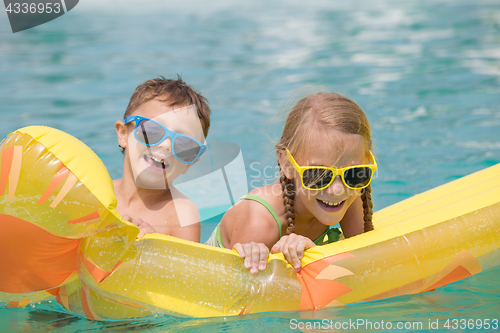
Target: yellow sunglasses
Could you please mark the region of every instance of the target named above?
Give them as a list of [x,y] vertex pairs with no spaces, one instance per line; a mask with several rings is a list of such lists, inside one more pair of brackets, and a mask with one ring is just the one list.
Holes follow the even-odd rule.
[[374,173],[377,169],[377,163],[371,151],[369,152],[371,165],[358,165],[341,168],[334,168],[322,166],[299,166],[287,148],[286,152],[289,160],[300,175],[302,184],[306,188],[310,190],[323,190],[332,184],[336,176],[340,175],[345,186],[351,189],[362,189],[367,187],[371,182]]

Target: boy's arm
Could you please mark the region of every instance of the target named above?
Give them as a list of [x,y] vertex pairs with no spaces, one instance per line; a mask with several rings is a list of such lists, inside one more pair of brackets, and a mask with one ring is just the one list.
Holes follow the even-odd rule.
[[196,242],[200,243],[200,218],[198,209],[194,202],[186,197],[180,198],[174,199],[174,204],[180,226],[172,229],[171,235],[175,237],[187,240]]
[[137,237],[139,238],[143,236],[148,233],[154,233],[156,232],[154,228],[148,223],[139,218],[132,218],[128,215],[123,215],[122,218],[132,223],[138,227],[139,227],[140,231],[140,232]]
[[187,240],[200,243],[200,222],[189,225],[172,230],[172,236],[186,240]]

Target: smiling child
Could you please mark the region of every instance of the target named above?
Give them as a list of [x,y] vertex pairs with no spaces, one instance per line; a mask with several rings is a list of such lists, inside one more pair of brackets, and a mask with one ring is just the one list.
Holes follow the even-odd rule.
[[210,111],[205,97],[195,91],[179,78],[175,80],[161,78],[149,80],[137,87],[124,114],[124,120],[115,123],[119,144],[124,154],[123,178],[113,181],[117,200],[117,210],[126,219],[138,226],[141,230],[139,237],[147,233],[155,232],[197,242],[200,237],[200,221],[198,209],[192,201],[177,190],[172,184],[173,180],[188,170],[206,150],[204,143],[210,124]]
[[[281,138],[275,145],[281,177],[272,184],[254,189],[227,211],[206,244],[210,245],[236,249],[253,275],[266,268],[269,252],[282,252],[288,262],[298,271],[301,267],[301,259],[305,250],[315,246],[339,241],[341,233],[347,238],[372,230],[372,208],[370,183],[377,167],[373,153],[370,126],[364,113],[357,104],[342,95],[330,93],[320,93],[304,97],[292,109],[287,118]],[[340,224],[342,231],[332,226]]]

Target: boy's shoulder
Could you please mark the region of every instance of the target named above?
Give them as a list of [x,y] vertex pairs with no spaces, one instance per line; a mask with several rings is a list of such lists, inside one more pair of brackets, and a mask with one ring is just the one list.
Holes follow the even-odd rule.
[[198,209],[196,205],[193,201],[183,194],[177,189],[175,187],[171,187],[170,189],[172,197],[171,203],[165,206],[167,210],[174,210],[173,214],[174,213],[178,216],[178,220],[181,227],[187,226],[196,223],[200,223],[200,217]]

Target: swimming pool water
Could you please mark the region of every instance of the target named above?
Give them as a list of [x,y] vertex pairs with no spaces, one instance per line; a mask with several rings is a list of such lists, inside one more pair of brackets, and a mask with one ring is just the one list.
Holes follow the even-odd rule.
[[[276,165],[272,142],[280,132],[281,121],[268,122],[287,102],[295,91],[307,84],[323,86],[353,98],[365,111],[371,124],[379,170],[373,185],[374,209],[379,209],[416,194],[500,162],[500,4],[496,1],[482,0],[358,1],[348,2],[255,1],[246,3],[194,0],[176,5],[164,2],[145,1],[139,5],[132,1],[120,1],[120,5],[109,5],[96,0],[81,1],[70,13],[44,25],[12,35],[5,15],[0,19],[0,138],[21,126],[42,125],[56,127],[81,139],[101,157],[113,178],[120,177],[123,159],[117,145],[114,122],[122,117],[130,95],[139,83],[159,75],[174,77],[177,73],[207,97],[213,112],[208,141],[229,141],[241,146],[249,187],[261,186],[273,180],[262,172]],[[500,318],[499,283],[497,268],[429,293],[305,314],[335,320],[366,318],[388,321],[423,321],[452,318]],[[290,319],[302,318],[298,313],[272,313],[233,318],[185,319],[164,316],[140,321],[96,323],[53,311],[59,307],[54,304],[41,304],[32,309],[0,309],[0,331],[22,331],[62,329],[68,331],[103,329],[110,330],[136,329],[154,331],[290,331]],[[206,239],[214,223],[203,225],[202,241]]]
[[[54,304],[46,304],[38,305],[34,308],[1,310],[0,315],[0,323],[5,332],[29,332],[39,329],[45,331],[61,330],[65,332],[73,332],[102,330],[116,332],[127,330],[137,330],[149,332],[279,332],[301,331],[297,327],[299,322],[304,324],[317,322],[323,324],[323,329],[309,330],[313,332],[343,331],[410,332],[432,331],[437,332],[453,331],[468,332],[482,331],[477,329],[461,329],[462,322],[453,330],[453,319],[480,320],[499,318],[498,293],[498,275],[500,271],[498,268],[471,277],[466,280],[457,282],[434,291],[416,295],[398,297],[386,300],[353,305],[345,307],[305,313],[282,312],[255,314],[240,317],[208,318],[179,318],[160,315],[141,320],[94,322],[69,314],[55,311],[62,308]],[[358,321],[363,320],[356,329],[330,330],[337,325]],[[434,324],[437,320],[439,329],[429,330],[430,323]],[[411,325],[409,329],[395,329],[399,325]],[[498,332],[492,328],[483,331]],[[449,319],[449,329],[444,328]],[[393,330],[387,329],[388,325],[392,325]]]

